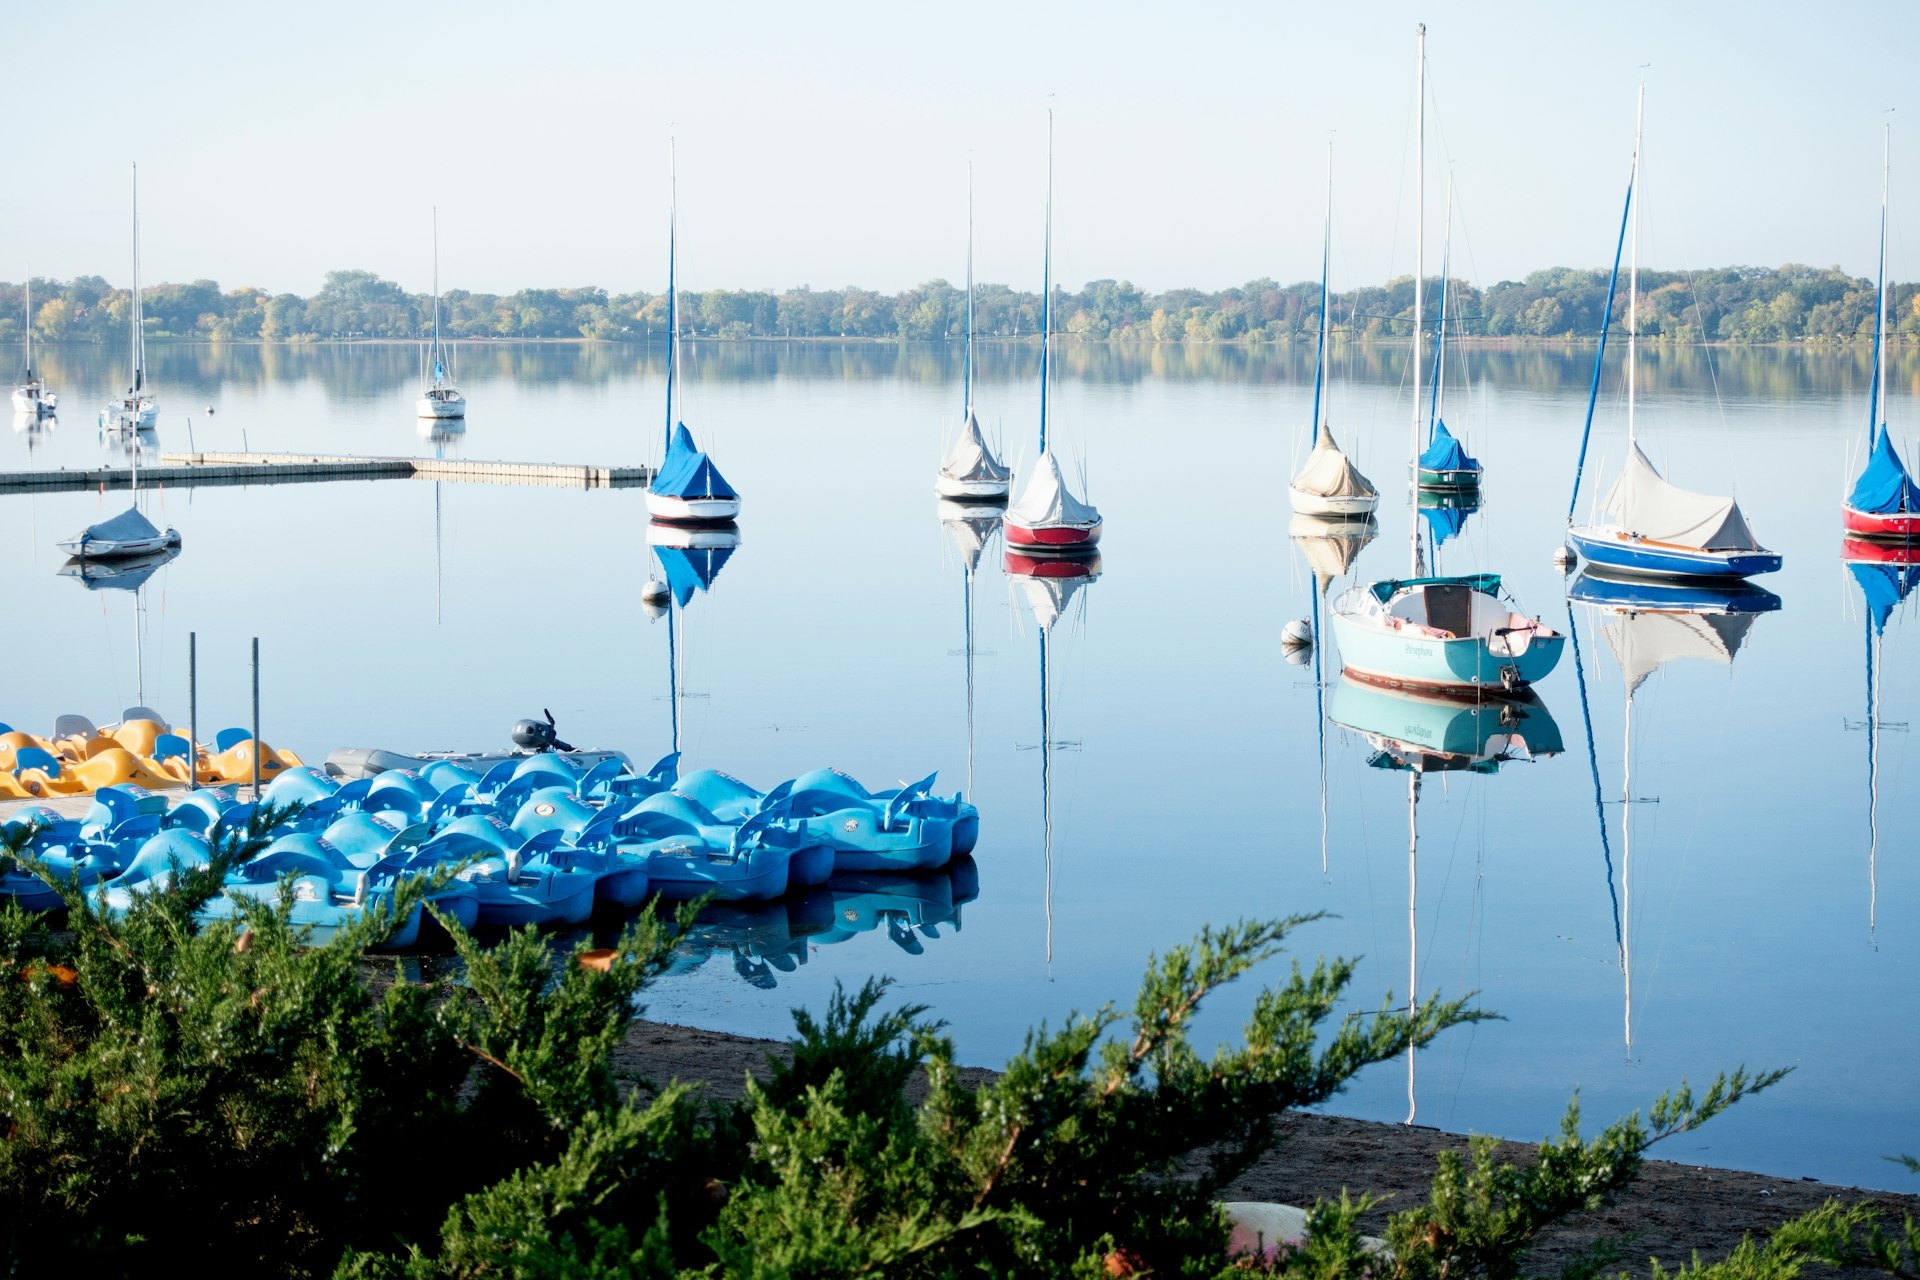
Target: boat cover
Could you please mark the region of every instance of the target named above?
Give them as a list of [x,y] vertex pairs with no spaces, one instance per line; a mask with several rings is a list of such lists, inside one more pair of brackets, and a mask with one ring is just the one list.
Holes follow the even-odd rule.
[[1026,527],[1068,524],[1088,524],[1100,519],[1097,508],[1076,498],[1067,487],[1054,455],[1049,451],[1042,453],[1018,500],[1008,509],[1007,516]]
[[1920,583],[1920,563],[1904,565],[1894,563],[1849,561],[1846,566],[1863,593],[1875,634],[1883,633],[1887,622],[1893,611]]
[[1702,658],[1730,665],[1759,614],[1752,613],[1631,612],[1616,616],[1605,624],[1604,636],[1622,670],[1629,696],[1662,664],[1679,658]]
[[661,467],[650,487],[651,491],[662,496],[687,499],[698,498],[737,498],[738,494],[720,473],[707,455],[696,447],[689,431],[683,424],[677,424]]
[[961,433],[942,465],[942,474],[957,480],[1006,482],[1010,476],[1010,470],[995,459],[985,441],[976,416],[969,410]]
[[1601,511],[1618,528],[1642,538],[1710,551],[1734,550],[1753,551],[1763,550],[1734,498],[1699,494],[1676,487],[1663,479],[1636,444],[1631,449],[1624,470],[1607,495]]
[[1355,467],[1334,441],[1329,430],[1323,427],[1317,437],[1315,446],[1301,471],[1293,478],[1292,487],[1302,492],[1324,498],[1377,496],[1375,488]]
[[1890,439],[1886,427],[1883,423],[1876,435],[1873,449],[1848,498],[1848,505],[1861,512],[1884,515],[1920,512],[1920,486],[1916,486]]
[[78,537],[94,543],[127,543],[154,539],[161,536],[161,531],[136,508],[130,507],[119,514],[87,527]]
[[677,604],[683,607],[689,603],[696,591],[709,589],[723,566],[737,548],[733,545],[705,548],[685,548],[655,545],[653,549],[665,572],[667,584]]
[[1443,420],[1436,423],[1434,434],[1427,448],[1418,458],[1418,468],[1431,471],[1477,471],[1481,469],[1480,465],[1450,432]]
[[1388,579],[1371,584],[1370,589],[1375,598],[1384,605],[1402,590],[1418,587],[1435,586],[1463,586],[1473,591],[1496,595],[1500,589],[1501,577],[1493,572],[1462,576],[1445,576],[1402,579]]

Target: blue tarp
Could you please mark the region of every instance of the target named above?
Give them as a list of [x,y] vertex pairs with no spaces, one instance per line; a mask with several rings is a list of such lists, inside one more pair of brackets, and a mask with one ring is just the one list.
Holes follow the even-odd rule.
[[733,545],[705,548],[681,548],[656,545],[653,549],[664,570],[667,584],[677,604],[683,608],[689,603],[696,591],[709,589],[723,566],[736,549]]
[[1882,633],[1892,612],[1920,583],[1920,564],[1907,565],[1849,561],[1847,567],[1863,594],[1875,633]]
[[1885,424],[1881,424],[1872,451],[1848,499],[1848,504],[1858,511],[1881,515],[1920,512],[1920,486],[1916,486],[1890,440]]
[[1470,456],[1450,432],[1442,420],[1436,423],[1432,439],[1426,449],[1420,456],[1417,464],[1420,469],[1432,471],[1477,471],[1481,469],[1477,460]]
[[687,428],[683,423],[676,426],[660,470],[650,486],[652,492],[670,497],[683,498],[734,498],[738,496],[705,453],[697,449]]

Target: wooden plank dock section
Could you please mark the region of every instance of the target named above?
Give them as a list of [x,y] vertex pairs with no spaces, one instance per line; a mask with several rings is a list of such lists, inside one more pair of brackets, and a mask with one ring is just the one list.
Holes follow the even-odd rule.
[[[586,489],[642,487],[652,475],[647,466],[609,467],[576,464],[536,463],[414,457],[367,457],[310,453],[263,453],[205,452],[163,454],[158,465],[140,467],[139,482],[150,486],[248,485],[407,478],[436,481],[561,487]],[[97,468],[0,472],[0,493],[129,488],[134,477],[131,467],[105,466]]]

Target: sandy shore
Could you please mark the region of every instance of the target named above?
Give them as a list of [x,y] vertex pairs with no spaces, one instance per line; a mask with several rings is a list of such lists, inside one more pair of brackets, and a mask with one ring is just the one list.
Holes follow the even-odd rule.
[[[1892,1221],[1907,1213],[1920,1217],[1920,1195],[1905,1196],[1650,1160],[1634,1186],[1601,1211],[1573,1216],[1545,1235],[1526,1261],[1526,1274],[1556,1275],[1564,1263],[1602,1236],[1625,1242],[1619,1270],[1644,1276],[1649,1258],[1658,1258],[1670,1269],[1689,1260],[1696,1249],[1706,1261],[1722,1258],[1748,1233],[1760,1234],[1832,1198],[1877,1203]],[[1389,1212],[1423,1200],[1439,1151],[1466,1149],[1466,1138],[1429,1129],[1296,1113],[1282,1123],[1282,1142],[1234,1185],[1228,1198],[1308,1205],[1318,1198],[1336,1198],[1343,1187],[1391,1198],[1365,1220],[1366,1230],[1379,1231]],[[665,1024],[637,1022],[615,1057],[620,1071],[661,1082],[671,1079],[703,1083],[716,1100],[743,1097],[745,1074],[763,1072],[766,1055],[783,1051],[780,1044]],[[1525,1146],[1507,1143],[1506,1158],[1523,1157]],[[990,1071],[969,1072],[975,1080],[990,1078]]]

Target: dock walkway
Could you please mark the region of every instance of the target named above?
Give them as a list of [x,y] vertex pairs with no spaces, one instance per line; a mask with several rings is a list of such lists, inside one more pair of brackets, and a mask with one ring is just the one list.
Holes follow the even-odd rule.
[[[139,468],[140,483],[154,486],[243,485],[404,478],[454,482],[546,486],[590,489],[640,487],[650,482],[652,471],[644,466],[623,467],[411,457],[370,457],[308,453],[199,452],[162,454],[159,464]],[[0,472],[0,493],[130,488],[133,478],[133,468],[122,466]]]

